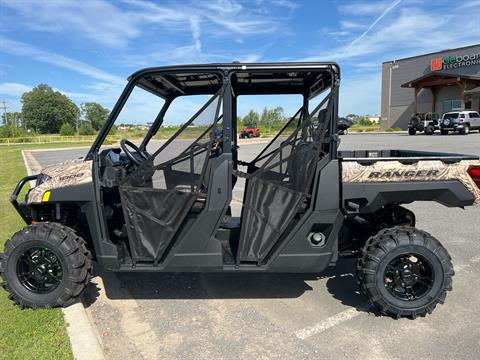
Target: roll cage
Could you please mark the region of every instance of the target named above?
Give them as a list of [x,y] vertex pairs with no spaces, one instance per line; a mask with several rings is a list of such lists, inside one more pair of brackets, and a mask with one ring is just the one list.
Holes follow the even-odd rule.
[[[157,115],[141,144],[139,149],[144,150],[163,124],[164,117],[173,101],[180,96],[197,95],[213,95],[224,87],[223,98],[224,150],[230,149],[229,141],[236,138],[236,97],[240,95],[255,95],[298,94],[303,96],[304,100],[302,108],[308,112],[308,101],[329,87],[333,87],[340,80],[340,69],[336,63],[274,63],[242,64],[238,63],[226,64],[189,65],[170,67],[163,67],[147,68],[134,73],[128,78],[128,82],[111,112],[107,120],[86,156],[87,160],[92,159],[104,141],[133,90],[137,86],[165,100],[164,104]],[[329,124],[332,126],[331,133],[335,133],[334,124]],[[338,97],[333,101],[338,102]]]

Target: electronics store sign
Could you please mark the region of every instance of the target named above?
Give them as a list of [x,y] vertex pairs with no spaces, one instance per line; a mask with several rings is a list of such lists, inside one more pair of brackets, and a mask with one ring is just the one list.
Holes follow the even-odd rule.
[[461,55],[457,55],[447,56],[442,58],[440,57],[431,59],[431,70],[433,71],[454,69],[462,67],[466,67],[476,65],[480,65],[480,53],[475,53],[473,54]]

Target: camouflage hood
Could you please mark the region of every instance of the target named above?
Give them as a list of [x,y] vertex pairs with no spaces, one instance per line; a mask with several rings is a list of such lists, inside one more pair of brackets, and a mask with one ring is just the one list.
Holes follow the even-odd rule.
[[76,159],[63,162],[55,165],[49,166],[43,169],[35,187],[31,189],[28,195],[27,203],[40,203],[45,192],[50,190],[92,182],[92,161],[86,161],[82,159]]

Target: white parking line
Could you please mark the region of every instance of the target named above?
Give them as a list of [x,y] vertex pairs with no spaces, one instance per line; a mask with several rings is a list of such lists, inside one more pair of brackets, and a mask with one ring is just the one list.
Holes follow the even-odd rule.
[[[352,308],[345,310],[322,321],[312,326],[301,329],[295,332],[296,337],[303,340],[308,338],[314,335],[319,334],[327,330],[344,322],[353,319],[365,312],[361,311],[367,309],[368,305],[364,304],[363,306],[359,306],[363,309],[359,310]],[[469,260],[467,264],[460,264],[455,267],[455,272],[459,273],[475,264],[480,262],[480,255],[477,255]]]
[[349,320],[358,316],[363,313],[355,308],[350,308],[326,319],[312,326],[296,331],[295,334],[298,338],[303,340],[312,336],[323,332],[330,328]]

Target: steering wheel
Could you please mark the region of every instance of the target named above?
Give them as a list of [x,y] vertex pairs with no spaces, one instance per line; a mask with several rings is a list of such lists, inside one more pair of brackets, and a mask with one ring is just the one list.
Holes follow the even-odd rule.
[[120,146],[123,151],[129,159],[130,160],[138,166],[141,162],[128,147],[129,147],[135,151],[143,160],[147,160],[148,159],[148,155],[145,151],[141,151],[135,144],[130,141],[126,139],[122,139],[120,142]]

